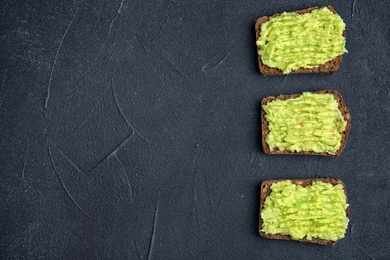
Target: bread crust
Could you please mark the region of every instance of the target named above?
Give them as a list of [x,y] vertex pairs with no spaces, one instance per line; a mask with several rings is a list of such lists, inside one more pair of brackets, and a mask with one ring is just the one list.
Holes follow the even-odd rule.
[[269,154],[289,154],[310,155],[329,156],[333,156],[338,157],[344,149],[347,141],[351,126],[351,117],[349,113],[349,109],[346,105],[341,95],[337,91],[333,90],[322,90],[320,91],[312,92],[310,93],[323,94],[332,94],[338,103],[338,107],[344,119],[347,123],[345,129],[341,134],[341,143],[339,148],[335,154],[330,154],[325,152],[317,153],[313,151],[309,151],[293,152],[286,150],[282,151],[275,147],[271,152],[270,148],[266,142],[266,137],[269,132],[268,123],[265,117],[266,113],[263,108],[263,106],[272,101],[277,99],[281,100],[285,100],[298,97],[302,94],[280,95],[277,97],[272,96],[264,98],[261,103],[261,114],[262,136],[262,145],[264,153]]
[[[271,191],[270,188],[272,184],[278,182],[286,180],[285,178],[281,180],[266,180],[261,183],[260,192],[260,201],[259,220],[259,224],[258,228],[259,234],[263,237],[272,239],[291,240],[293,239],[289,235],[275,234],[268,234],[265,232],[261,231],[263,222],[261,217],[261,213],[266,198],[270,195]],[[294,184],[299,185],[305,187],[311,185],[315,181],[319,181],[332,184],[333,185],[342,184],[346,198],[346,203],[348,203],[347,190],[345,185],[340,179],[329,177],[325,178],[319,178],[299,179],[289,180]],[[312,238],[312,240],[309,240],[305,237],[297,241],[303,242],[307,242],[324,245],[334,245],[340,240],[333,241],[317,238]],[[347,218],[349,218],[350,212],[349,206],[348,208],[347,206],[346,213]]]
[[[338,70],[343,58],[342,55],[338,56],[332,60],[329,61],[324,64],[317,67],[311,68],[300,68],[293,70],[288,74],[284,74],[280,69],[267,66],[262,61],[260,55],[257,55],[258,57],[259,70],[261,74],[265,76],[274,75],[278,75],[301,74],[309,74],[313,73],[322,74],[330,74]],[[261,24],[268,21],[271,17],[272,18],[279,16],[281,14],[277,13],[271,16],[264,16],[256,20],[255,25],[256,41],[260,36],[261,28]],[[319,8],[317,7],[312,7],[307,9],[292,11],[299,14],[309,13],[314,10]],[[327,8],[334,13],[337,14],[337,13],[331,5],[328,5]],[[346,32],[344,29],[343,36],[346,39]],[[257,46],[257,51],[259,52],[261,46]]]

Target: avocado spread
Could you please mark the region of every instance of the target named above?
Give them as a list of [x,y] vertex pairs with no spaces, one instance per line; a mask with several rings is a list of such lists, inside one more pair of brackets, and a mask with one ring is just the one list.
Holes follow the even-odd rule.
[[342,133],[345,129],[346,123],[338,107],[338,103],[332,94],[320,94],[305,92],[298,97],[285,100],[276,99],[262,106],[265,112],[265,117],[268,123],[269,132],[265,139],[271,151],[276,147],[282,151],[287,150],[292,152],[311,151],[318,153],[324,152],[335,155],[341,144]]
[[291,239],[298,240],[306,236],[307,239],[318,238],[328,240],[335,241],[343,237],[349,221],[346,215],[346,209],[349,205],[346,202],[346,197],[342,185],[338,184],[334,186],[332,184],[319,181],[311,183],[312,185],[304,187],[290,183],[292,182],[288,180],[274,183],[270,188],[271,192],[265,201],[261,214],[263,222],[261,231],[271,234],[277,234],[290,235]]
[[255,44],[260,47],[259,54],[264,64],[282,70],[284,74],[288,74],[293,70],[300,68],[312,68],[324,64],[340,55],[347,52],[345,48],[345,37],[342,36],[345,29],[345,24],[339,15],[332,12],[326,7],[323,7],[304,14],[292,13],[283,13],[279,16],[271,18],[266,22],[261,25],[261,34]]

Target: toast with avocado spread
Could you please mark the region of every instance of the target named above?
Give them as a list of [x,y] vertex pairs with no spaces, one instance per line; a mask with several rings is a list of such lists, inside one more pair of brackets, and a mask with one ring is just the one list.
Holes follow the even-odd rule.
[[262,146],[265,153],[270,154],[296,154],[309,155],[332,156],[339,156],[345,147],[351,126],[351,117],[342,97],[337,91],[331,90],[323,90],[315,92],[305,92],[301,94],[283,95],[276,97],[271,96],[263,99],[261,103]]
[[313,73],[330,74],[336,71],[339,67],[342,61],[342,54],[346,53],[345,45],[346,37],[345,24],[335,10],[329,5],[321,8],[315,7],[291,12],[277,13],[272,16],[264,16],[257,19],[255,24],[256,42],[258,54],[259,71],[264,75],[301,74]]
[[313,179],[277,180],[266,180],[261,183],[259,225],[258,229],[259,233],[263,237],[272,239],[293,240],[314,243],[324,245],[334,245],[344,236],[348,225],[350,212],[348,203],[346,187],[341,180],[334,178],[317,178]]

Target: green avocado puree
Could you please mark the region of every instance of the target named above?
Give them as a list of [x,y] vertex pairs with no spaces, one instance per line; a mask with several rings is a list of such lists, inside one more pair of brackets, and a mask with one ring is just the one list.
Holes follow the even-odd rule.
[[344,237],[349,220],[346,216],[346,209],[348,206],[342,185],[338,184],[334,186],[329,183],[325,183],[320,181],[314,182],[309,186],[304,187],[293,184],[288,180],[274,183],[271,187],[271,193],[266,199],[261,214],[263,222],[261,231],[271,234],[277,234],[290,235],[292,239],[297,240],[301,239],[306,236],[307,239],[317,238],[334,241]]
[[262,106],[265,112],[265,117],[268,123],[269,132],[266,137],[266,142],[272,152],[275,147],[282,151],[287,150],[292,152],[311,151],[318,153],[324,152],[335,155],[341,144],[342,133],[345,129],[346,123],[338,107],[338,103],[332,94],[320,94],[305,92],[298,97],[285,100],[276,99]]
[[339,15],[332,12],[326,7],[324,7],[304,14],[290,13],[283,12],[280,16],[274,17],[261,25],[261,34],[255,44],[260,47],[259,54],[264,64],[282,70],[284,74],[288,74],[293,70],[300,68],[312,68],[324,64],[340,55],[347,52],[345,48],[345,37],[342,36],[345,29],[345,24]]

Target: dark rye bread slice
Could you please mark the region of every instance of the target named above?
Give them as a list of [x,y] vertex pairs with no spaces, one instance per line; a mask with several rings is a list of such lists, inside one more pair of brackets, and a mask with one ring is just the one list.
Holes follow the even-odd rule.
[[[336,71],[339,67],[342,61],[342,55],[338,56],[332,60],[327,62],[324,64],[317,67],[311,68],[301,68],[294,70],[287,74],[283,74],[283,71],[279,70],[280,69],[270,67],[264,64],[261,59],[260,55],[256,55],[258,56],[258,61],[260,73],[265,76],[272,75],[277,75],[300,74],[308,74],[312,73],[325,74],[330,74]],[[279,16],[281,14],[277,13],[271,16],[264,16],[256,20],[255,25],[256,41],[260,37],[261,29],[261,24],[268,21],[271,18]],[[297,10],[293,12],[300,14],[309,13],[313,10],[318,9],[318,7],[313,7],[302,10]],[[337,14],[337,13],[332,6],[328,5],[327,8],[334,13]],[[344,29],[343,36],[346,39],[346,32]],[[257,46],[257,50],[259,51],[261,47]]]
[[[261,231],[263,222],[261,217],[261,213],[266,198],[270,195],[271,191],[270,188],[272,184],[281,181],[285,180],[266,180],[261,183],[260,196],[259,227],[258,225],[259,234],[263,237],[273,239],[292,240],[289,235],[275,234],[268,234],[265,232]],[[313,181],[319,181],[332,184],[332,185],[343,184],[344,191],[346,198],[346,203],[348,203],[347,192],[345,184],[341,180],[336,178],[332,178],[328,177],[329,178],[318,178],[302,179],[298,179],[290,180],[293,184],[298,185],[305,187],[311,185]],[[309,240],[305,237],[297,241],[303,242],[307,242],[319,244],[324,245],[334,245],[340,240],[333,241],[317,238],[312,238],[312,240]],[[349,206],[346,210],[346,215],[348,219],[350,212]]]
[[[338,157],[341,153],[345,147],[351,126],[351,117],[349,113],[349,108],[346,106],[342,97],[337,91],[331,90],[322,90],[314,92],[311,93],[324,94],[332,94],[338,103],[338,107],[344,119],[347,123],[345,129],[341,134],[342,135],[340,147],[334,155],[325,152],[319,153],[313,151],[303,152],[305,151],[297,152],[292,152],[286,150],[282,151],[275,147],[271,152],[270,148],[266,142],[266,136],[268,135],[269,131],[268,127],[268,123],[265,117],[265,112],[263,108],[261,108],[262,135],[262,145],[264,153],[271,154],[292,154],[309,155],[330,156],[334,156]],[[267,103],[277,99],[281,100],[285,100],[298,97],[302,94],[294,94],[290,95],[281,95],[277,97],[270,96],[263,99],[260,106],[266,105]]]

